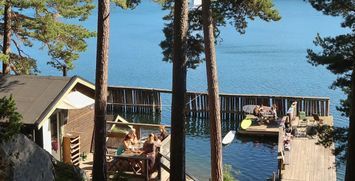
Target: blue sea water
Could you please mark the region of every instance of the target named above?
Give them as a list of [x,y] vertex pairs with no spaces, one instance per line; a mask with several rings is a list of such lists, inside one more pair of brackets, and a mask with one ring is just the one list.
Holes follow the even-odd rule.
[[[275,4],[283,18],[277,22],[250,21],[245,35],[239,35],[232,26],[222,27],[221,34],[222,42],[216,46],[220,92],[231,93],[264,94],[314,96],[325,96],[331,98],[331,109],[336,126],[347,126],[348,122],[335,108],[344,96],[340,90],[329,90],[329,86],[336,77],[323,67],[314,67],[307,63],[306,56],[306,48],[314,48],[313,41],[318,32],[322,36],[333,36],[348,32],[348,30],[340,28],[341,18],[326,16],[312,8],[309,3],[299,0],[276,0]],[[164,24],[162,18],[167,12],[162,11],[159,6],[150,1],[146,1],[134,10],[122,10],[116,7],[112,7],[111,14],[111,25],[109,67],[109,85],[118,85],[161,88],[171,89],[172,67],[170,63],[162,62],[162,56],[159,44],[164,38],[162,31]],[[239,180],[266,180],[277,167],[277,148],[276,141],[246,138],[238,138],[230,145],[223,148],[223,162],[233,166],[233,172]],[[202,180],[208,180],[210,172],[209,163],[210,156],[209,141],[208,120],[198,120],[195,124],[200,124],[201,130],[188,132],[186,154],[188,171]],[[75,62],[75,69],[69,72],[70,75],[79,75],[93,82],[95,76],[96,38],[91,38],[88,42],[88,50],[82,54],[79,60]],[[197,69],[188,71],[188,90],[207,91],[205,64],[201,64]],[[61,75],[61,73],[45,64],[48,59],[44,52],[32,50],[31,54],[39,59],[39,68],[43,75]],[[161,122],[169,124],[170,120],[170,103],[167,96],[163,101],[164,106]],[[96,9],[90,18],[83,25],[91,30],[96,31]],[[344,173],[344,168],[340,167],[337,171],[338,180],[342,180]],[[230,129],[224,128],[223,134],[227,133]],[[233,127],[235,123],[224,123],[229,124]]]

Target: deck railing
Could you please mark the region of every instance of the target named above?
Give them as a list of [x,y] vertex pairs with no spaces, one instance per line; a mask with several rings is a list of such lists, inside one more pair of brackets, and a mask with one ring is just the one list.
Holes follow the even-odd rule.
[[[276,104],[278,108],[278,115],[285,115],[292,102],[297,101],[297,110],[306,112],[306,116],[311,116],[315,113],[321,116],[330,116],[330,99],[327,97],[292,96],[272,95],[250,94],[232,94],[220,93],[220,99],[221,113],[222,119],[234,119],[239,114],[243,113],[242,109],[244,105],[260,105],[269,106]],[[143,113],[147,113],[160,112],[162,109],[162,103],[161,94],[171,94],[172,90],[134,87],[111,86],[107,88],[109,92],[108,101],[108,111],[114,112]],[[208,96],[206,92],[192,92],[188,91],[186,95],[186,102],[187,114],[192,117],[204,117],[208,118]]]
[[[159,161],[159,164],[160,162],[159,166],[161,171],[159,172],[161,175],[162,170],[166,172],[170,173],[170,158],[167,156],[161,153],[160,152],[158,157]],[[185,172],[186,176],[186,180],[191,181],[199,181],[199,180],[190,174],[191,173]],[[164,178],[160,177],[162,180],[166,180]],[[161,161],[164,160],[166,161]]]
[[284,146],[284,135],[285,133],[282,127],[279,127],[278,144],[278,158],[277,156],[278,160],[278,178],[281,179],[281,170],[285,169],[284,168],[285,163]]

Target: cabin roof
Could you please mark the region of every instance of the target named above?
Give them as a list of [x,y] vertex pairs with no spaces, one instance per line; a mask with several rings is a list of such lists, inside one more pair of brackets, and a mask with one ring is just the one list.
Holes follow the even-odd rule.
[[[1,77],[0,82],[0,98],[12,95],[14,99],[16,104],[17,110],[23,117],[22,122],[24,124],[35,125],[40,128],[44,119],[45,121],[54,111],[59,104],[62,98],[66,95],[72,90],[77,89],[87,95],[93,98],[94,92],[94,85],[91,83],[77,76],[71,77],[42,76],[29,75],[10,75]],[[0,120],[0,122],[4,122],[4,120]]]

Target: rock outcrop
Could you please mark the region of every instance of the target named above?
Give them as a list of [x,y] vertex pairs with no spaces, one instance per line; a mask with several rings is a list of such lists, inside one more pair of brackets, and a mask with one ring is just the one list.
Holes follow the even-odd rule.
[[57,160],[45,150],[40,147],[35,143],[22,134],[18,134],[10,140],[6,142],[0,140],[0,181],[50,181],[54,180],[61,181],[84,181],[89,179],[85,176],[85,171],[75,166],[66,164]]
[[52,160],[52,156],[47,152],[36,144],[30,140],[25,136],[21,134],[16,135],[9,141],[0,143],[0,180],[17,180],[15,181],[43,180],[48,181],[55,180],[55,172]]

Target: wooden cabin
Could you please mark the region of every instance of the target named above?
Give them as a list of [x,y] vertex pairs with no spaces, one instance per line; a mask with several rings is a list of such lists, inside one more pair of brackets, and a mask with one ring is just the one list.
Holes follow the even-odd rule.
[[[23,125],[22,132],[47,151],[57,159],[68,163],[79,164],[80,156],[83,152],[90,153],[94,123],[94,85],[78,76],[70,77],[37,76],[29,75],[21,75],[17,76],[11,75],[0,78],[0,97],[8,96],[12,95],[16,103],[17,110],[23,117],[22,121]],[[1,125],[6,125],[4,120],[0,120]]]

